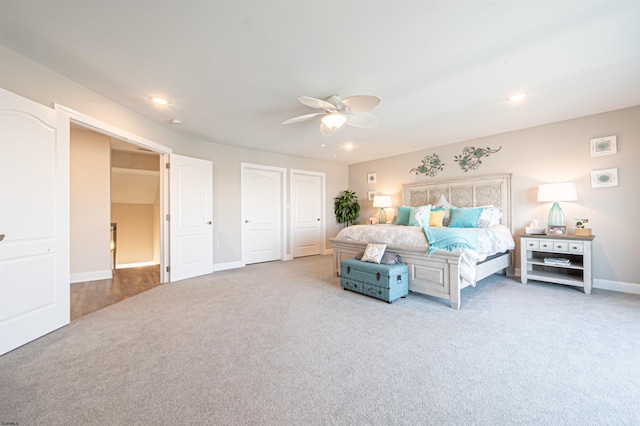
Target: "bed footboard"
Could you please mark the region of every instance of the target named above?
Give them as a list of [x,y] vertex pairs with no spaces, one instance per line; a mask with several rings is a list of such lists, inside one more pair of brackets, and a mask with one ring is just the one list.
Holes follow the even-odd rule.
[[[460,309],[460,291],[464,286],[459,275],[460,252],[438,252],[428,257],[426,250],[421,250],[391,246],[387,246],[386,251],[399,254],[408,267],[408,285],[410,291],[416,292],[449,300],[452,308]],[[367,244],[359,242],[330,239],[333,250],[333,266],[335,275],[339,277],[341,260],[352,258],[358,253],[364,250]]]
[[[399,254],[408,267],[408,281],[409,291],[420,293],[449,300],[452,309],[460,309],[461,303],[461,290],[470,284],[461,280],[459,268],[461,253],[439,251],[428,257],[427,251],[400,247],[388,246],[386,251]],[[476,269],[476,282],[493,274],[502,271],[508,276],[513,276],[513,251],[508,251],[478,265]],[[342,260],[353,258],[358,253],[366,248],[367,243],[330,239],[333,250],[333,265],[335,277],[340,275],[340,264]]]

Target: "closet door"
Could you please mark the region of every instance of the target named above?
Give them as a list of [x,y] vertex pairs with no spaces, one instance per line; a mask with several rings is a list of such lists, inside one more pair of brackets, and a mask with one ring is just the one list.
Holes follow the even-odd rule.
[[0,354],[10,351],[69,323],[70,319],[69,225],[69,120],[67,115],[33,102],[0,88]]
[[283,234],[283,214],[284,210],[283,206],[285,181],[285,169],[266,166],[242,164],[242,175],[241,180],[242,192],[241,196],[242,216],[243,263],[247,264],[279,260],[283,259],[282,248],[285,238]]
[[324,222],[324,174],[297,170],[291,170],[291,217],[292,225],[293,257],[316,255],[321,254],[322,250]]

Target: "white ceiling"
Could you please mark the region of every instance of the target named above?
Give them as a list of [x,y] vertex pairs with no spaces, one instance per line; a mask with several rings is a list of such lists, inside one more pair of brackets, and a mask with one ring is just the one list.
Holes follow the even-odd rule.
[[[0,0],[0,43],[189,138],[249,148],[341,162],[349,164],[640,104],[640,1],[424,1],[302,0],[282,1],[98,0],[22,1]],[[360,94],[379,95],[383,102],[371,112],[383,121],[380,130],[345,127],[329,138],[319,134],[317,121],[282,126],[285,119],[315,111],[296,101],[300,94],[324,99],[333,93],[344,97]],[[522,90],[529,96],[519,104],[508,104],[504,98]],[[151,95],[170,98],[171,104],[161,108],[148,102]],[[182,120],[182,127],[167,123],[174,118]],[[353,151],[343,149],[346,141],[354,144]]]

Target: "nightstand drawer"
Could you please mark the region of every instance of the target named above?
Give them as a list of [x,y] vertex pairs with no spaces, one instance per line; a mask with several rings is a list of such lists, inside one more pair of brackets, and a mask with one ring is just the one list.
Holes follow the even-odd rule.
[[539,249],[539,241],[535,241],[527,240],[526,243],[526,248],[529,249]]
[[569,243],[564,241],[553,241],[552,244],[552,249],[555,251],[564,252],[568,252],[569,250]]
[[569,252],[574,253],[583,253],[584,249],[584,246],[582,242],[570,242],[569,245]]
[[539,244],[539,248],[542,250],[552,251],[554,249],[554,245],[555,241],[549,240],[545,240],[547,241],[540,241]]

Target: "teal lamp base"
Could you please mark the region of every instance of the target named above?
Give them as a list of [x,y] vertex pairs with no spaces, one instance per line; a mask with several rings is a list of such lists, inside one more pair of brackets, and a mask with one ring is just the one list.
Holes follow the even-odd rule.
[[564,226],[565,223],[563,211],[562,210],[557,202],[554,202],[548,216],[548,227],[559,226]]
[[386,224],[387,222],[386,214],[384,210],[384,208],[381,208],[379,215],[379,224]]

